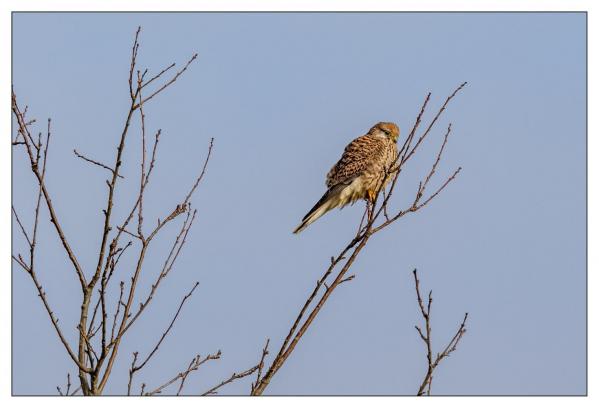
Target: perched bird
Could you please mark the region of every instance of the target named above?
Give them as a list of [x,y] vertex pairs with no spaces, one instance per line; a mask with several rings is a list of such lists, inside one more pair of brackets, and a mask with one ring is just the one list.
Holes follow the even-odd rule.
[[327,175],[326,182],[328,189],[322,197],[306,215],[300,224],[293,232],[297,234],[330,210],[337,207],[341,208],[362,198],[372,203],[378,192],[393,178],[394,173],[389,171],[397,155],[397,140],[399,136],[399,129],[396,124],[388,122],[380,122],[371,128],[368,133],[353,140],[345,149],[341,158],[332,168]]

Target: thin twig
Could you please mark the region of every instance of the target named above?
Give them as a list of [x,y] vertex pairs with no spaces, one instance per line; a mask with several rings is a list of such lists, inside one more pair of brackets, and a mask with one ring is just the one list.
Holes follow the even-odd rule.
[[71,374],[67,373],[67,384],[65,392],[63,393],[60,387],[61,386],[58,386],[56,387],[60,396],[68,396],[70,391],[71,383],[70,379],[70,375]]
[[177,390],[176,396],[177,395],[178,397],[181,393],[185,385],[185,380],[186,382],[187,377],[191,372],[190,370],[194,363],[195,359],[191,361],[187,369],[180,378],[181,381]]
[[[81,154],[75,149],[73,149],[74,154],[79,158],[83,159],[83,160],[103,168],[111,172],[112,173],[114,173],[114,169],[102,163],[95,160],[89,158]],[[125,177],[119,174],[118,177],[123,178]]]
[[142,143],[141,142],[142,157],[141,161],[140,184],[139,198],[138,215],[138,224],[137,228],[139,237],[142,241],[144,240],[143,235],[143,202],[145,187],[145,182],[146,148],[146,142],[145,119],[145,115],[143,109],[143,97],[141,92],[142,86],[142,79],[138,70],[138,78],[139,100],[141,101],[139,105],[140,115]]
[[262,355],[259,363],[257,372],[256,381],[250,385],[252,394],[254,390],[259,383],[261,379],[262,371],[264,364],[265,359],[268,354],[269,354],[268,349],[270,339],[267,339],[266,343],[262,351]]
[[[152,395],[160,394],[162,390],[169,386],[175,382],[180,379],[184,382],[185,378],[192,372],[198,369],[201,365],[210,360],[215,360],[220,359],[221,355],[221,351],[219,349],[216,354],[212,355],[210,354],[201,360],[200,355],[196,355],[190,364],[187,369],[179,373],[171,379],[165,383],[151,391],[145,392],[142,391],[143,395],[151,396]],[[180,385],[178,391],[180,393],[183,385]]]
[[150,292],[144,301],[140,302],[140,306],[138,310],[131,318],[125,327],[123,333],[127,331],[144,311],[153,298],[157,289],[164,278],[168,275],[177,259],[182,248],[185,244],[187,236],[192,225],[196,215],[195,209],[190,220],[190,215],[189,211],[179,234],[175,240],[168,256],[164,263],[163,267],[155,282],[152,284]]
[[193,293],[198,286],[200,282],[196,282],[190,292],[185,295],[180,303],[180,304],[167,329],[165,330],[159,340],[155,346],[141,364],[132,368],[133,372],[141,370],[153,356],[159,348],[163,341],[166,337],[172,328],[180,313],[187,299],[193,295]]
[[114,340],[114,333],[121,306],[123,304],[122,299],[123,299],[124,287],[124,283],[122,280],[120,283],[120,292],[115,313],[113,319],[110,341],[112,343]]
[[454,180],[457,175],[459,174],[462,169],[461,167],[458,167],[454,172],[434,193],[421,204],[418,205],[416,209],[417,210],[425,206],[440,193],[450,182]]
[[28,244],[30,247],[32,246],[31,241],[23,225],[20,220],[16,211],[13,204],[12,206],[11,204],[11,208],[17,222],[23,234],[26,239]]
[[135,101],[136,97],[135,93],[133,89],[133,73],[135,69],[136,63],[137,53],[139,48],[139,44],[138,40],[141,29],[139,25],[136,31],[131,53],[131,60],[128,84],[129,82],[129,90],[132,101]]
[[467,82],[463,82],[462,84],[455,89],[451,95],[447,97],[444,103],[435,116],[424,133],[423,133],[414,146],[405,157],[403,161],[405,163],[412,157],[419,146],[429,133],[434,126],[437,121],[446,108],[449,103],[456,95],[460,91],[467,85]]
[[133,352],[133,359],[131,364],[131,368],[129,370],[129,378],[127,390],[127,395],[129,396],[130,395],[133,378],[135,371],[135,365],[137,361],[138,356],[138,352],[136,351],[137,352]]
[[173,63],[172,64],[162,70],[157,74],[153,77],[147,81],[146,80],[142,86],[142,89],[147,86],[151,84],[154,81],[160,78],[161,76],[172,68],[177,64]]
[[211,138],[209,143],[208,152],[204,161],[200,174],[196,180],[190,191],[188,193],[183,202],[183,205],[186,205],[189,201],[195,190],[203,178],[207,168],[208,163],[210,159],[212,153],[214,141],[214,138]]
[[441,361],[455,351],[461,339],[466,331],[466,321],[469,313],[465,313],[464,317],[457,331],[442,352],[433,357],[431,333],[431,322],[430,318],[432,302],[432,291],[429,290],[428,301],[425,307],[420,290],[420,282],[415,268],[413,272],[418,305],[425,324],[424,334],[422,329],[416,325],[415,327],[420,337],[425,344],[427,361],[427,371],[424,378],[419,387],[417,394],[419,396],[426,394],[430,395],[431,388],[434,371]]
[[179,77],[181,75],[185,72],[191,63],[197,58],[198,54],[196,52],[188,61],[182,69],[176,73],[174,77],[149,96],[144,99],[138,104],[134,105],[135,110],[141,104],[146,103],[154,97],[160,93],[175,82]]
[[249,369],[240,373],[234,373],[227,379],[218,384],[202,394],[202,396],[213,395],[217,394],[217,390],[226,385],[232,382],[250,375],[257,371],[259,368],[259,364]]

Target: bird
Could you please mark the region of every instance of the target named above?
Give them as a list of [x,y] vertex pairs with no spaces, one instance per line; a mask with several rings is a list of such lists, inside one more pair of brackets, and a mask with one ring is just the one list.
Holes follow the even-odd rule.
[[390,171],[398,155],[397,146],[400,131],[398,126],[391,122],[379,122],[370,128],[366,134],[355,139],[346,146],[341,157],[328,173],[326,179],[327,190],[317,203],[304,217],[293,233],[298,234],[315,221],[329,211],[337,207],[341,208],[360,199],[365,199],[368,204],[373,202],[378,193],[393,177],[397,170]]

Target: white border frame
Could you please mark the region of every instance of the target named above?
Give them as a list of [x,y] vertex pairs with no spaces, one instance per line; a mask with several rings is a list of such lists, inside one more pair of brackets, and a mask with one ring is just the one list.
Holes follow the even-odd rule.
[[[373,0],[369,1],[345,0],[307,0],[299,1],[265,0],[260,1],[242,0],[198,1],[184,0],[147,0],[142,3],[130,0],[45,1],[41,0],[2,0],[0,4],[0,21],[2,73],[0,77],[2,93],[0,123],[4,136],[3,146],[0,150],[0,186],[3,192],[0,202],[0,246],[3,250],[0,279],[0,321],[4,329],[0,337],[0,360],[2,367],[0,378],[0,403],[3,407],[36,405],[68,407],[83,403],[80,398],[11,397],[11,260],[9,253],[11,246],[11,213],[10,209],[11,167],[11,156],[6,135],[11,133],[11,121],[9,95],[11,84],[11,11],[237,11],[507,11],[587,11],[588,37],[588,113],[597,112],[597,93],[596,82],[590,73],[598,72],[597,61],[597,14],[599,2],[595,0],[578,1],[536,0],[471,1],[429,0],[415,1]],[[212,407],[239,404],[250,406],[302,407],[306,405],[342,405],[347,408],[368,405],[396,407],[407,403],[467,407],[517,405],[553,407],[589,405],[595,399],[597,353],[589,346],[588,351],[588,397],[512,397],[498,398],[476,397],[442,397],[418,399],[407,397],[271,397],[261,398],[239,397],[205,398],[200,401],[194,398],[178,398],[175,403],[186,405],[206,404]],[[588,293],[596,294],[597,284],[596,272],[597,258],[595,234],[597,222],[591,210],[597,205],[597,163],[592,160],[597,154],[597,126],[592,114],[588,114],[588,203]],[[588,345],[598,344],[596,315],[591,312],[597,308],[597,297],[588,296]],[[174,402],[171,396],[155,398],[129,398],[127,404],[159,407]],[[94,406],[109,402],[102,397],[84,401]]]

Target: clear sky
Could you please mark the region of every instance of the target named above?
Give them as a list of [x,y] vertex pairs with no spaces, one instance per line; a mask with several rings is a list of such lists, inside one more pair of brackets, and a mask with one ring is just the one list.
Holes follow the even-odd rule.
[[[430,114],[463,80],[470,83],[451,104],[398,191],[396,204],[410,201],[416,177],[425,175],[446,124],[453,122],[453,134],[438,173],[440,178],[461,165],[464,171],[433,203],[374,237],[353,267],[356,279],[337,290],[267,390],[267,394],[415,394],[426,368],[424,348],[413,326],[420,323],[411,272],[417,266],[424,289],[433,289],[433,345],[439,349],[449,340],[466,310],[470,315],[468,330],[456,353],[442,363],[433,382],[433,394],[581,394],[586,392],[586,274],[585,270],[586,20],[583,14],[15,14],[13,20],[13,84],[20,101],[41,124],[53,117],[53,133],[47,181],[67,235],[85,268],[92,268],[99,243],[106,174],[74,157],[72,149],[111,163],[128,104],[127,76],[132,35],[139,24],[142,28],[139,64],[155,72],[174,61],[182,63],[197,51],[200,58],[174,86],[146,107],[149,130],[164,130],[154,179],[147,193],[146,219],[162,218],[184,195],[201,166],[210,137],[216,141],[207,175],[192,201],[200,213],[182,254],[151,307],[123,344],[106,393],[124,394],[131,351],[149,352],[169,322],[183,294],[197,281],[201,283],[158,355],[139,375],[135,390],[143,382],[155,387],[183,369],[194,355],[222,351],[224,356],[188,378],[187,393],[197,393],[256,363],[267,336],[274,355],[303,302],[329,262],[354,233],[364,205],[331,212],[296,237],[290,232],[324,191],[324,177],[347,143],[378,121],[395,121],[407,135],[427,91],[433,91]],[[26,273],[13,267],[13,392],[17,394],[54,394],[68,373],[75,374]],[[45,215],[39,236],[39,276],[69,339],[75,340],[80,290]],[[19,150],[13,156],[13,203],[30,226],[34,181]],[[118,189],[117,219],[121,219],[138,186],[139,138],[132,137],[125,153],[124,182]],[[168,251],[166,240],[156,243],[145,272],[151,275]],[[222,390],[226,394],[248,394],[249,381],[240,381]],[[14,252],[25,252],[24,242],[14,227]]]

